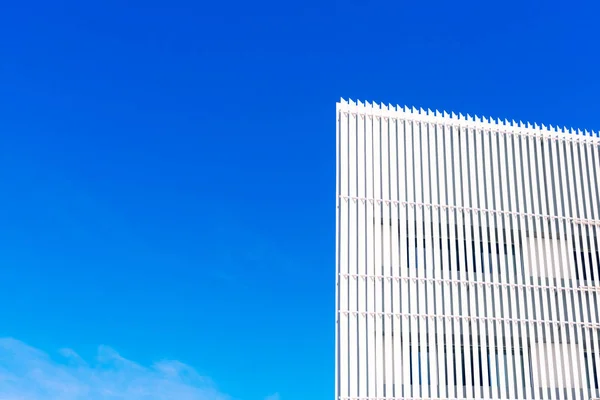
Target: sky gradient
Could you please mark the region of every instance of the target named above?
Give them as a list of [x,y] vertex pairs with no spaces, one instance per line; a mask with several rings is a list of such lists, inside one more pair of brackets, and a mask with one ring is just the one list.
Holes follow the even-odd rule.
[[[144,399],[127,382],[182,392],[156,392],[156,398],[172,398],[173,393],[187,393],[182,399],[298,400],[334,398],[335,190],[335,102],[341,97],[599,130],[597,5],[548,2],[416,2],[380,1],[229,2],[159,1],[47,2],[26,0],[3,5],[0,18],[0,269],[0,392],[0,399],[79,399],[111,389],[116,399]],[[30,388],[44,383],[76,390],[63,397]],[[28,376],[34,365],[42,365],[47,376]]]

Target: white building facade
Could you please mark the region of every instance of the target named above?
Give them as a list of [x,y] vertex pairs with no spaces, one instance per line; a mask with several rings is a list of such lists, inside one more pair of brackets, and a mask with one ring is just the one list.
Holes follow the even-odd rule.
[[557,128],[342,100],[337,105],[337,249],[336,400],[413,399],[552,399],[585,400],[600,398],[600,244],[598,240],[600,225],[600,138],[588,133]]

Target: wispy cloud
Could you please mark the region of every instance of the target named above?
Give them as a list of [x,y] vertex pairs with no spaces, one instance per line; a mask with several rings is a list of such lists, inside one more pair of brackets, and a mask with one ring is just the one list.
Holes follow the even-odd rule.
[[280,400],[280,397],[278,393],[274,393],[276,394],[273,394],[265,398],[265,400]]
[[[162,361],[149,366],[143,366],[125,358],[109,347],[100,347],[97,358],[89,363],[71,349],[64,349],[59,352],[60,360],[55,360],[45,353],[13,338],[0,339],[0,400],[94,400],[98,399],[119,400],[229,400],[228,396],[219,392],[210,380],[201,376],[191,367],[178,361]],[[279,399],[275,397],[269,399]]]

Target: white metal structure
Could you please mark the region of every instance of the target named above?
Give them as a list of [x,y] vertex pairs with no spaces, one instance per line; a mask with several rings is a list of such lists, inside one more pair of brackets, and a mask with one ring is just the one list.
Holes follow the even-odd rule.
[[337,252],[336,399],[341,400],[407,399],[551,399],[584,400],[599,398],[600,346],[600,246],[597,233],[600,228],[600,138],[586,132],[390,106],[341,100],[337,105]]

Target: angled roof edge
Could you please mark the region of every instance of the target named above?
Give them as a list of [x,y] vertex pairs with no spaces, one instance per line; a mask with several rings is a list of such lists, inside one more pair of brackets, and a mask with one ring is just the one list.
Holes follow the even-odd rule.
[[372,102],[364,102],[341,98],[337,105],[338,110],[343,111],[350,112],[354,114],[379,116],[413,120],[439,124],[454,124],[464,126],[464,125],[481,127],[493,125],[503,127],[499,129],[515,129],[540,132],[544,135],[557,134],[563,134],[583,136],[593,138],[599,138],[598,132],[557,126],[525,122],[488,117],[483,117],[459,114],[453,112],[449,113],[445,111],[418,109],[414,107],[403,106]]

